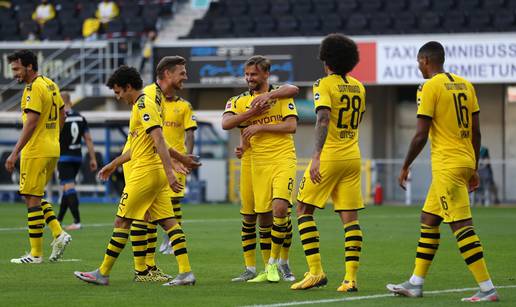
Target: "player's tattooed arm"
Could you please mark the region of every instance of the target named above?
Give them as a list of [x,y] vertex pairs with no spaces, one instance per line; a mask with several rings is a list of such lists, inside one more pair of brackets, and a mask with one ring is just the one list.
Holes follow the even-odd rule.
[[310,169],[310,177],[313,183],[320,183],[322,179],[322,175],[320,173],[320,159],[321,153],[325,143],[328,132],[328,127],[330,120],[330,109],[326,108],[322,108],[317,111],[317,119],[315,127],[315,146],[312,158]]
[[185,146],[188,154],[192,154],[193,153],[195,137],[194,134],[194,129],[189,129],[185,131]]

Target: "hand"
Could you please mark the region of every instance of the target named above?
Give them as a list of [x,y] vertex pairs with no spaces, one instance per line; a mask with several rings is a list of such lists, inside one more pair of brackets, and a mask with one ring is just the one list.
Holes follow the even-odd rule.
[[477,171],[475,171],[475,172],[471,178],[470,177],[469,184],[469,192],[472,192],[478,189],[480,184],[480,180],[479,175]]
[[18,159],[18,154],[14,152],[11,152],[11,153],[6,160],[5,165],[6,170],[11,173],[14,171],[16,162]]
[[172,163],[172,167],[174,171],[174,172],[186,175],[187,174],[191,171],[180,162],[174,159],[171,159]]
[[98,172],[97,177],[102,181],[108,181],[113,172],[116,170],[116,166],[111,163],[110,163],[105,166]]
[[243,146],[237,146],[234,151],[237,158],[240,159],[242,158],[244,151]]
[[195,155],[189,154],[187,155],[182,155],[181,159],[178,161],[180,162],[184,165],[183,166],[190,170],[195,169],[196,169],[202,165],[198,160],[199,160],[199,157]]
[[169,185],[172,190],[177,193],[181,192],[184,187],[183,186],[177,179],[173,173],[169,173],[171,174],[167,174],[167,180],[168,178]]
[[261,131],[261,125],[251,125],[244,129],[243,128],[242,135],[241,135],[244,140],[248,140],[254,135]]
[[406,190],[406,182],[408,181],[409,171],[410,171],[409,168],[405,168],[403,167],[400,172],[398,180],[400,187],[404,190]]
[[317,184],[321,182],[322,181],[322,177],[320,173],[320,159],[315,159],[313,158],[311,162],[310,171],[310,175],[311,181],[315,184]]
[[90,168],[90,171],[94,172],[95,171],[96,171],[98,166],[97,163],[96,159],[92,159],[92,161],[91,159],[89,164]]
[[252,102],[251,103],[251,107],[255,108],[258,107],[262,107],[266,105],[268,105],[268,101],[270,100],[270,92],[266,92],[254,98]]

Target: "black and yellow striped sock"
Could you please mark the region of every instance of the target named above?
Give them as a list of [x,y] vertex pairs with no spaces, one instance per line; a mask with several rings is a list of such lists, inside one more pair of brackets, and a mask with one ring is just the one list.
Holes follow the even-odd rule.
[[41,207],[43,211],[44,217],[46,223],[50,229],[54,238],[56,238],[61,234],[62,230],[62,228],[59,222],[56,217],[51,204],[45,200],[41,200]]
[[191,270],[190,264],[187,251],[185,235],[180,225],[176,223],[176,225],[167,230],[166,231],[174,251],[174,254],[177,260],[179,269],[179,273],[183,273],[190,272]]
[[130,238],[132,246],[134,263],[134,267],[136,272],[143,272],[147,269],[146,262],[147,238],[147,222],[134,220],[131,225],[130,232]]
[[362,232],[358,220],[357,220],[344,224],[345,238],[345,268],[346,272],[345,275],[344,280],[349,281],[357,281],[357,271],[358,271],[361,252],[362,246]]
[[248,267],[256,267],[256,243],[257,239],[256,232],[256,222],[247,222],[244,220],[242,220],[241,237],[245,266]]
[[273,224],[271,234],[271,242],[272,240],[271,249],[271,254],[269,259],[269,263],[272,263],[278,260],[280,256],[280,252],[286,235],[288,217],[279,217],[273,216]]
[[288,261],[289,257],[289,252],[292,240],[292,225],[291,218],[289,215],[288,218],[286,233],[280,253],[280,259],[285,262]]
[[157,222],[149,222],[147,225],[147,245],[146,256],[145,260],[147,267],[154,268],[156,265],[155,260],[155,256],[157,240]]
[[267,225],[265,226],[259,226],[260,244],[260,250],[264,264],[264,266],[266,266],[270,257],[271,251],[271,233],[272,225]]
[[479,283],[490,280],[490,277],[483,254],[483,248],[479,238],[476,234],[473,226],[467,226],[458,230],[454,233],[462,256],[466,263],[469,269],[473,275],[477,283]]
[[109,243],[102,263],[99,269],[101,275],[107,276],[109,275],[114,264],[117,258],[121,252],[124,248],[128,240],[130,231],[129,229],[119,228],[114,228],[112,236]]
[[319,233],[317,229],[316,224],[314,220],[313,215],[302,215],[298,217],[298,225],[300,236],[301,241],[309,268],[311,275],[318,275],[323,273],[320,254],[319,245]]
[[44,227],[45,225],[43,212],[41,206],[36,207],[28,208],[28,224],[29,240],[31,248],[30,254],[34,257],[42,257],[43,233]]
[[181,225],[182,225],[182,212],[181,205],[180,201],[176,200],[173,200],[172,203],[174,213],[176,221]]
[[416,252],[415,267],[413,273],[413,275],[423,278],[425,278],[432,263],[434,257],[438,249],[440,241],[440,230],[439,226],[430,226],[425,224],[421,224],[421,233]]

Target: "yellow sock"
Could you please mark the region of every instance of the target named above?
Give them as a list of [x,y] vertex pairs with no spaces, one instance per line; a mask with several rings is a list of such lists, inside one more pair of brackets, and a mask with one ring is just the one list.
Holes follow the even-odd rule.
[[51,231],[54,238],[56,238],[60,235],[62,231],[62,227],[57,219],[50,203],[42,199],[41,204],[41,208],[42,208],[46,224],[47,224]]
[[289,215],[288,218],[286,233],[284,241],[280,251],[280,259],[286,262],[289,258],[289,252],[292,240],[292,227],[291,218]]
[[174,213],[176,221],[181,225],[182,223],[182,213],[181,204],[179,201],[175,200],[173,200],[172,203]]
[[176,223],[176,225],[166,231],[169,237],[170,242],[177,260],[179,269],[179,273],[183,273],[192,271],[191,270],[186,245],[186,241],[184,233],[180,225]]
[[132,246],[135,272],[143,272],[147,269],[146,262],[147,238],[147,222],[143,221],[136,221],[136,220],[132,222],[130,230],[130,238]]
[[318,275],[323,273],[322,265],[321,260],[319,248],[319,233],[317,229],[316,224],[314,220],[313,215],[302,215],[298,217],[298,225],[300,236],[301,241],[309,268],[310,273],[313,275]]
[[438,249],[440,241],[440,231],[439,226],[432,226],[421,224],[421,233],[416,252],[415,267],[412,274],[422,278],[425,278],[432,263],[434,257]]
[[268,225],[266,226],[259,226],[260,242],[260,250],[264,264],[264,268],[266,266],[270,257],[271,251],[271,231],[272,225]]
[[248,267],[256,267],[256,226],[256,222],[252,223],[246,222],[244,219],[242,222],[241,235],[241,239],[243,251],[245,266]]
[[31,252],[30,252],[33,257],[42,257],[43,253],[42,251],[43,237],[43,230],[45,225],[43,212],[41,206],[36,207],[28,208],[28,220],[29,240],[31,248]]
[[155,255],[157,240],[157,222],[149,222],[147,225],[147,249],[145,261],[147,266],[152,268],[156,266],[155,259]]
[[457,241],[461,254],[465,261],[469,269],[473,275],[477,283],[480,283],[485,281],[490,280],[490,276],[488,272],[485,260],[483,256],[483,249],[479,237],[475,233],[473,226],[466,226],[456,231],[454,234],[456,237]]
[[357,220],[344,224],[345,236],[345,267],[346,271],[345,275],[344,280],[349,281],[357,281],[357,273],[359,266],[360,257],[362,244],[362,232],[360,228],[358,220]]
[[114,264],[117,258],[121,252],[124,248],[128,240],[130,230],[122,228],[114,228],[112,237],[107,247],[106,253],[105,253],[103,261],[99,269],[101,275],[107,276],[109,275]]
[[271,234],[271,238],[272,242],[271,247],[271,252],[270,259],[273,261],[278,260],[280,256],[280,251],[282,247],[286,234],[287,227],[288,217],[273,217],[273,224]]

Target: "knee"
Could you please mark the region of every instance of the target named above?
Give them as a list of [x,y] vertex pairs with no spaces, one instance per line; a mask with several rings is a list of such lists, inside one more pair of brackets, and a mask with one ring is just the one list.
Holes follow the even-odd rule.
[[250,215],[246,214],[244,215],[243,216],[243,220],[247,223],[253,224],[256,223],[257,217],[256,215]]
[[301,202],[298,202],[297,205],[296,212],[298,217],[302,215],[313,215],[314,210],[313,206],[311,206]]
[[120,228],[129,229],[131,225],[132,221],[132,220],[125,218],[116,216],[114,223],[114,227],[116,228]]

